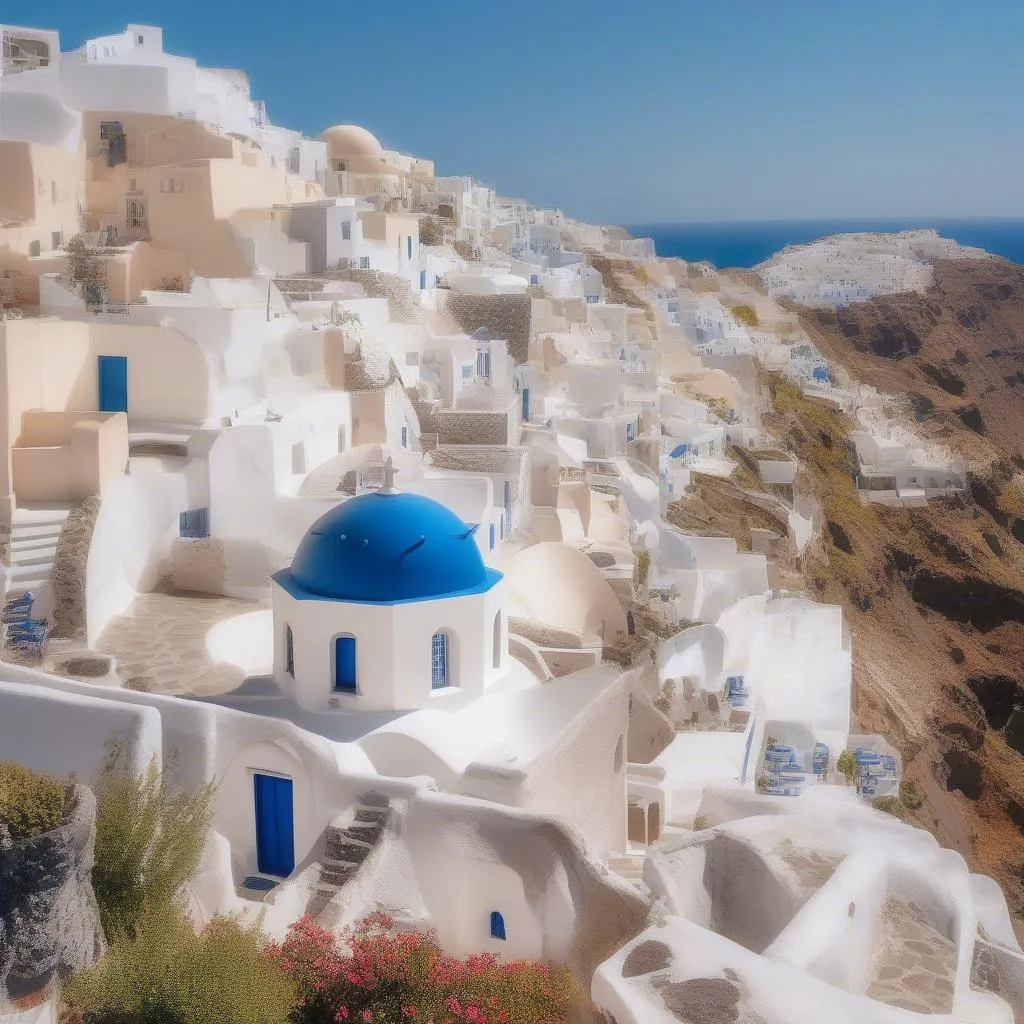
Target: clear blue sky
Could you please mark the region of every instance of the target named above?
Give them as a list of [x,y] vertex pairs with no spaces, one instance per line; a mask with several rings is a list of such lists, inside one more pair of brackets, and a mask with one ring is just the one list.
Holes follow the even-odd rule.
[[500,190],[584,219],[631,224],[669,221],[857,217],[1024,216],[1024,3],[1016,0],[486,0],[354,2],[350,0],[177,0],[173,3],[150,0],[2,0],[0,16],[7,23],[57,28],[65,50],[134,22],[164,26],[165,48],[211,66],[242,68],[275,122],[315,134],[332,123],[355,122],[373,131],[386,146],[435,159],[438,173],[468,173]]

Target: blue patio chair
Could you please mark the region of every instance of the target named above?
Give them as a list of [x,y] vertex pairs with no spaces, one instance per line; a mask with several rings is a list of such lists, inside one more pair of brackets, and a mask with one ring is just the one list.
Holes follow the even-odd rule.
[[45,620],[29,620],[25,622],[9,624],[7,630],[7,635],[12,638],[32,638],[37,637],[46,633],[46,624]]
[[30,615],[34,600],[34,595],[30,592],[25,592],[15,597],[10,599],[5,603],[2,621],[6,624],[23,621]]

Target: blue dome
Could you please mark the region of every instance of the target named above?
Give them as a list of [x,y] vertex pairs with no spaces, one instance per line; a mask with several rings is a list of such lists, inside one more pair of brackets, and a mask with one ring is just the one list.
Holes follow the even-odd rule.
[[286,588],[290,582],[310,596],[359,602],[390,603],[437,598],[464,592],[483,592],[500,579],[500,574],[486,568],[469,526],[440,503],[416,494],[371,492],[348,500],[330,510],[310,528],[297,548],[290,568],[274,576]]

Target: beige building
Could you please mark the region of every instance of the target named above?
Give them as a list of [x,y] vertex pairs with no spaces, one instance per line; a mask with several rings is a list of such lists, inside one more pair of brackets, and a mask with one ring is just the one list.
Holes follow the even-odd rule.
[[[198,344],[171,328],[33,318],[0,323],[0,395],[8,413],[0,422],[0,441],[4,455],[0,462],[0,517],[9,520],[16,505],[28,501],[71,501],[98,490],[124,469],[127,459],[127,422],[200,425],[209,415],[214,394],[213,370]],[[81,478],[78,467],[65,478],[64,493],[60,493],[58,464],[70,463],[73,453],[80,453],[92,468]],[[38,448],[70,447],[69,456],[39,454]]]
[[[321,195],[319,186],[289,177],[284,166],[267,166],[258,149],[251,141],[219,134],[198,123],[164,116],[92,113],[85,118],[87,168],[85,221],[87,229],[98,233],[98,240],[130,243],[145,239],[158,249],[176,251],[180,256],[161,259],[170,271],[178,264],[200,275],[215,277],[242,277],[251,274],[251,244],[235,226],[233,219],[251,220],[252,211],[270,211],[274,206]],[[152,287],[145,274],[136,273],[139,285]],[[270,221],[268,230],[284,234]],[[133,287],[126,298],[138,295]]]
[[[31,261],[60,248],[79,231],[83,192],[84,162],[81,152],[60,147],[0,140],[0,276],[15,275],[30,280],[40,272]],[[0,292],[5,302],[15,304],[32,303],[36,293],[34,289],[15,288],[14,283]]]

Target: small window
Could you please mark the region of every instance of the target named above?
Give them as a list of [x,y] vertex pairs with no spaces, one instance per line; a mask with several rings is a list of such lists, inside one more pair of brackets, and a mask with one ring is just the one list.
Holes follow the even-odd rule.
[[140,46],[144,45],[144,36],[140,34],[136,36],[136,45]]
[[506,931],[503,916],[500,912],[492,911],[490,915],[490,937],[502,941],[506,940]]
[[294,667],[294,640],[292,628],[286,625],[285,630],[285,660],[286,662],[285,669],[288,674],[294,677],[295,672]]
[[29,243],[28,254],[31,257],[38,257],[41,252],[41,244],[39,240],[34,240]]
[[617,773],[621,771],[623,764],[623,756],[624,752],[623,748],[624,744],[622,735],[618,739],[615,749],[614,756],[614,772]]
[[404,425],[401,428],[401,448],[408,448],[408,427]]
[[441,689],[449,686],[448,644],[448,635],[444,632],[437,632],[432,636],[431,653],[431,689]]
[[343,221],[341,226],[342,230],[342,239],[347,241],[351,239],[351,222],[347,221]]
[[[495,614],[493,628],[492,651],[492,668],[496,670],[501,667],[502,641],[502,619],[500,611]],[[493,540],[493,524],[492,526],[492,542]]]
[[462,379],[467,380],[472,379],[473,373],[473,367],[470,363],[462,366]]
[[368,256],[364,256],[359,258],[359,269],[370,269],[370,260]]

